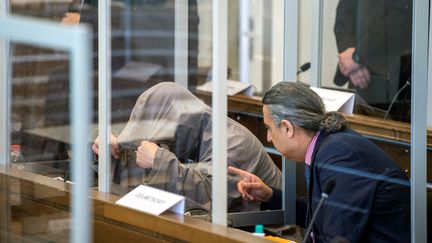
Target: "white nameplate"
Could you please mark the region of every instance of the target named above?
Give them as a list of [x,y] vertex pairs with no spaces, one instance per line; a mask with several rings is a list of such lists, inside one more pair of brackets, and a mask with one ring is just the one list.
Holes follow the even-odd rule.
[[326,111],[338,111],[343,112],[348,114],[352,114],[354,105],[354,97],[355,97],[353,93],[347,92],[338,91],[327,89],[311,87],[311,89],[317,93],[321,98],[322,99],[326,109]]
[[124,196],[120,199],[116,201],[116,204],[122,205],[131,208],[151,214],[159,215],[167,210],[170,210],[179,214],[183,214],[185,201],[184,197],[176,194],[171,193],[161,190],[153,188],[148,186],[141,185],[136,188]]

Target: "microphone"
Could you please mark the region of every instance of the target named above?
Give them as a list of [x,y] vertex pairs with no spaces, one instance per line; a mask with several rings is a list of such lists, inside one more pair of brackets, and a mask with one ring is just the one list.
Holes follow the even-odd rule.
[[331,179],[325,183],[324,188],[321,194],[321,198],[316,208],[308,227],[303,240],[303,243],[306,243],[307,239],[308,239],[312,229],[312,227],[319,211],[322,206],[323,202],[327,199],[334,188],[335,184],[335,181]]
[[310,69],[311,63],[309,62],[307,62],[303,64],[300,68],[300,70],[298,70],[296,74],[297,74],[297,75]]

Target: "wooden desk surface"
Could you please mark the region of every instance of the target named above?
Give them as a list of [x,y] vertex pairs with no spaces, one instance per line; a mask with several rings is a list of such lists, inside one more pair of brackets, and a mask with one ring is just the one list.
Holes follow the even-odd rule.
[[[10,242],[21,241],[43,241],[68,242],[70,231],[70,197],[71,185],[66,183],[25,171],[9,168],[7,173],[5,167],[0,166],[0,225],[6,223],[1,227],[7,231],[0,231],[0,239],[7,238]],[[165,213],[160,216],[151,215],[113,204],[120,197],[92,190],[90,198],[93,206],[93,236],[95,242],[236,242],[271,242],[262,238],[252,236],[250,233],[231,228],[218,225],[191,217],[169,213]]]

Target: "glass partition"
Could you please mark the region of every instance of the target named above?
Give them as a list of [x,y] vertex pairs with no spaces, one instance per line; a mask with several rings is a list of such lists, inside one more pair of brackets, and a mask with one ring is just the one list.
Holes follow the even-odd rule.
[[[427,167],[427,209],[426,207],[427,215],[427,226],[428,224],[427,233],[427,241],[432,243],[432,91],[431,78],[431,74],[429,71],[428,75],[427,106],[427,126],[428,130],[427,137],[427,155],[426,159]],[[431,54],[431,49],[429,49],[428,62],[428,70],[432,70],[431,69],[432,64],[430,60]],[[429,23],[429,29],[432,27]],[[429,37],[429,44],[431,40]],[[429,36],[431,33],[429,30]]]
[[[70,179],[70,168],[69,164],[71,147],[70,142],[70,126],[71,122],[70,111],[70,72],[69,68],[70,62],[70,57],[68,53],[60,50],[32,46],[16,43],[11,43],[9,48],[11,57],[9,61],[11,70],[12,91],[11,108],[11,125],[12,129],[11,134],[11,165],[19,169],[26,170],[51,177],[62,177],[65,181]],[[66,25],[79,21],[74,5],[68,1],[57,1],[53,2],[39,1],[19,1],[11,0],[10,5],[10,14],[26,17],[34,17],[48,20]]]
[[60,176],[64,179],[69,176],[70,140],[70,129],[69,100],[69,55],[65,52],[19,44],[11,43],[12,89],[12,101],[11,162],[11,166],[22,170],[26,170],[52,177]]
[[[86,147],[90,144],[87,136],[90,100],[87,85],[89,74],[87,69],[89,62],[88,55],[88,35],[85,28],[66,28],[54,23],[11,15],[10,19],[2,17],[2,37],[11,41],[7,47],[11,55],[6,59],[10,73],[10,103],[3,103],[11,112],[4,115],[3,119],[10,119],[10,125],[2,136],[9,136],[10,144],[1,144],[11,148],[9,160],[10,167],[1,166],[1,181],[2,241],[66,241],[69,236],[73,239],[87,240],[91,237],[90,212],[88,197],[89,185],[88,181],[89,159]],[[75,99],[70,103],[71,94],[77,94],[77,87],[82,88],[80,102]],[[68,179],[72,175],[75,186],[69,188]],[[73,191],[75,198],[69,201],[68,191]],[[74,107],[74,118],[69,113],[68,106]],[[69,77],[74,81],[71,86],[75,90],[69,91]],[[76,118],[78,109],[80,113],[80,120]],[[5,79],[1,81],[9,84],[9,79]],[[73,70],[73,75],[70,74],[69,67]]]
[[[228,31],[229,35],[228,42],[228,51],[229,55],[228,59],[229,75],[229,79],[252,84],[253,92],[248,93],[260,96],[274,84],[283,79],[283,51],[284,29],[284,5],[283,1],[243,0],[237,1],[229,1],[228,16]],[[295,36],[290,38],[297,38]]]
[[386,119],[408,122],[410,121],[410,111],[411,53],[413,0],[396,1],[360,2],[346,0],[339,1],[324,1],[323,31],[323,44],[322,53],[323,61],[321,86],[345,90],[356,94],[355,113]]
[[[112,193],[122,196],[139,185],[145,185],[187,196],[186,210],[195,209],[202,214],[209,214],[211,202],[211,161],[205,149],[211,148],[211,140],[200,147],[204,135],[211,137],[207,124],[211,109],[192,94],[196,87],[198,79],[197,63],[198,53],[198,27],[199,21],[196,1],[182,1],[186,6],[186,22],[182,24],[182,32],[176,32],[177,6],[176,1],[112,1],[111,8],[111,115],[112,138],[110,146],[114,148],[111,159],[111,171]],[[186,69],[177,71],[187,74],[187,87],[176,84],[176,73],[175,58],[178,36],[187,38],[186,49],[179,49]],[[87,15],[96,17],[98,12],[96,7],[92,7],[86,12],[81,12],[82,17]]]
[[[212,77],[212,6],[212,1],[191,1],[187,3],[187,23],[177,27],[179,3],[174,1],[131,1],[118,3],[114,1],[111,7],[112,75],[111,84],[111,123],[113,138],[111,145],[114,149],[111,159],[112,192],[121,196],[141,184],[183,195],[187,198],[186,209],[187,213],[193,215],[210,215],[212,202],[212,182],[214,167],[218,164],[211,158],[214,139],[211,102],[213,94],[199,85],[211,86],[210,81],[217,82]],[[229,118],[227,127],[228,145],[228,164],[255,173],[261,177],[270,185],[281,189],[282,178],[280,170],[268,155],[262,144],[251,132],[255,127],[246,128],[247,124],[235,115],[231,114],[239,123]],[[242,200],[236,188],[238,177],[228,175],[228,212],[251,211],[260,211],[259,203],[248,203]],[[234,60],[239,60],[238,52],[229,52],[227,74],[239,81],[238,67]],[[231,43],[240,35],[236,27],[228,32],[228,48],[239,49]],[[269,78],[258,78],[257,82],[270,81],[271,65],[259,64],[261,72],[267,73]],[[187,73],[188,80],[187,87],[183,87],[178,83],[176,70],[181,73]],[[262,47],[270,44],[257,43],[259,50],[255,55],[257,62],[271,62],[261,56]],[[229,1],[229,11],[240,11],[244,6],[237,2]],[[175,65],[178,52],[186,64],[182,70]],[[179,49],[178,38],[187,37],[187,49]],[[261,6],[270,6],[261,1],[248,3],[257,10]],[[229,29],[236,25],[237,17],[229,17],[228,22]],[[259,31],[255,39],[263,39],[266,34]],[[263,13],[260,18],[270,18]],[[264,128],[261,121],[257,126]],[[270,19],[266,19],[267,24],[271,24]],[[254,153],[244,153],[250,149]],[[249,72],[258,69],[252,67]],[[81,11],[81,19],[85,13]],[[247,49],[252,46],[242,46]],[[96,11],[92,9],[89,14]]]
[[[143,184],[187,196],[188,201],[186,210],[195,210],[190,214],[209,214],[211,209],[212,173],[212,110],[211,106],[212,94],[197,87],[212,81],[212,1],[185,1],[187,22],[177,26],[179,2],[173,1],[130,1],[111,1],[111,37],[111,125],[113,137],[110,146],[115,149],[110,161],[111,171],[112,193],[122,196],[139,185]],[[70,161],[70,146],[69,57],[65,52],[13,44],[12,52],[13,112],[12,128],[13,159],[12,167],[66,181],[71,180]],[[238,13],[228,16],[228,46],[229,52],[227,74],[232,81],[254,85],[245,94],[251,95],[253,89],[257,95],[271,86],[273,77],[281,77],[281,57],[275,46],[281,46],[282,21],[268,14],[266,10],[277,13],[279,17],[284,14],[276,2],[252,1],[241,2],[229,1],[229,11]],[[94,152],[92,161],[89,165],[92,170],[92,187],[98,187],[98,147],[93,144],[98,137],[98,102],[99,98],[98,71],[98,5],[93,1],[60,1],[50,4],[46,2],[11,1],[11,13],[48,19],[68,25],[87,24],[93,29],[92,89],[93,99],[92,131],[88,136],[88,141]],[[262,144],[266,140],[265,135],[257,139],[250,131],[265,128],[259,117],[251,127],[248,119],[240,114],[230,113],[228,123],[228,163],[261,176],[270,185],[281,188],[281,156],[273,154],[271,159]],[[228,212],[249,211],[259,211],[259,203],[244,203],[236,189],[237,177],[228,176]],[[142,157],[147,150],[155,152],[153,164],[140,164],[137,154]],[[179,73],[187,73],[187,88],[176,84]],[[249,25],[247,32],[240,32],[239,13],[244,14],[242,21]],[[178,38],[187,38],[187,47],[178,45]],[[235,40],[242,37],[250,41],[239,45]],[[180,70],[176,63],[176,57],[183,61]],[[253,145],[255,153],[243,153]],[[246,69],[240,67],[240,62],[247,63]],[[276,174],[276,178],[269,178],[267,174]],[[251,14],[259,10],[259,14]],[[267,143],[268,148],[273,146]]]
[[[219,161],[213,161],[212,152],[214,139],[212,103],[213,93],[210,81],[221,82],[212,78],[213,62],[213,2],[209,0],[202,1],[146,0],[111,0],[110,5],[110,88],[111,132],[110,143],[111,193],[122,196],[142,184],[185,196],[187,214],[210,220],[212,208],[213,172]],[[412,1],[379,1],[373,5],[348,0],[324,1],[323,37],[321,87],[356,93],[355,113],[368,116],[364,121],[349,120],[350,126],[366,136],[390,155],[397,165],[397,186],[409,187],[410,167],[410,127],[402,122],[410,122]],[[275,188],[282,188],[282,157],[267,140],[259,99],[250,95],[260,95],[283,78],[283,7],[280,1],[251,0],[247,1],[228,1],[227,77],[234,84],[252,85],[238,94],[247,95],[257,108],[249,104],[232,104],[232,97],[228,97],[227,152],[228,165],[243,169],[259,176],[267,184]],[[43,175],[50,180],[71,181],[70,106],[69,54],[62,51],[13,43],[10,46],[12,75],[11,159],[13,171]],[[17,179],[3,177],[5,191],[11,194],[2,202],[7,206],[3,216],[11,225],[12,232],[30,240],[59,240],[70,233],[70,215],[68,210],[49,213],[42,204],[68,200],[65,194],[46,194],[37,187]],[[92,131],[88,135],[88,146],[92,148],[92,187],[97,188],[100,175],[98,168],[100,150],[97,125],[101,118],[98,114],[99,91],[98,76],[98,48],[98,7],[96,1],[11,1],[11,13],[42,18],[67,24],[89,24],[93,31],[92,87],[93,103]],[[236,187],[239,177],[229,174],[228,179],[228,213],[260,211],[260,204],[243,201]],[[305,197],[307,189],[303,175],[303,166],[296,166],[297,198]],[[300,65],[309,62],[304,57],[307,40],[303,40],[305,30],[300,30]],[[299,65],[300,81],[307,83],[307,66]],[[427,169],[428,189],[428,202],[430,205],[430,165]],[[304,13],[310,3],[301,2],[299,12]],[[427,159],[430,163],[431,144],[429,130]],[[394,182],[386,177],[380,178],[383,184]],[[42,213],[30,216],[29,211],[34,209]],[[358,178],[377,175],[357,173]],[[296,223],[305,226],[300,218]],[[308,26],[302,21],[299,26]]]
[[[324,1],[324,18],[322,22],[323,30],[322,57],[323,61],[321,87],[341,90],[355,93],[355,100],[354,113],[369,116],[360,124],[365,128],[357,128],[356,119],[350,119],[351,126],[366,135],[389,154],[410,180],[411,186],[411,226],[418,226],[412,229],[412,239],[422,239],[423,229],[417,222],[424,220],[421,210],[423,206],[423,187],[416,186],[423,183],[422,168],[422,148],[417,147],[424,141],[415,126],[422,127],[424,115],[421,105],[426,103],[423,96],[422,90],[426,82],[431,83],[425,79],[424,56],[425,47],[424,42],[425,25],[419,19],[426,18],[422,1],[349,1],[342,0],[338,1]],[[414,79],[421,88],[415,92],[417,100],[415,108],[417,113],[412,122],[418,121],[411,127],[406,124],[411,122],[411,97]],[[427,134],[427,157],[430,162],[430,130]],[[430,188],[430,174],[428,168],[426,178]],[[414,63],[412,76],[411,63]],[[413,11],[415,3],[417,8]],[[416,45],[413,50],[414,40]],[[428,188],[428,199],[430,193]],[[405,137],[405,133],[410,136]]]
[[[10,48],[11,57],[10,61],[12,86],[12,121],[11,149],[18,152],[11,152],[11,165],[20,169],[27,170],[46,175],[50,173],[57,173],[48,176],[59,177],[65,178],[65,174],[69,179],[70,175],[66,175],[69,171],[69,158],[68,151],[70,152],[69,138],[70,128],[69,103],[69,70],[70,58],[68,53],[62,51],[34,46],[11,43]],[[36,17],[40,19],[45,19],[60,23],[67,12],[68,5],[66,1],[49,4],[42,1],[10,1],[10,13],[27,17]]]

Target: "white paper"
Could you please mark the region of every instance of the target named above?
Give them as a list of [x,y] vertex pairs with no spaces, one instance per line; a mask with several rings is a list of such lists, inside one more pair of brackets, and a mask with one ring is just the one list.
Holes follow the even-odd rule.
[[155,215],[159,215],[167,210],[170,210],[179,214],[184,214],[184,208],[185,200],[183,196],[178,195],[154,188],[147,186],[141,185],[136,188],[124,196],[120,199],[116,201],[116,205],[117,204],[138,210],[144,212]]
[[327,112],[328,111],[337,111],[349,114],[352,114],[354,105],[354,99],[355,95],[353,93],[347,92],[338,91],[327,89],[311,87],[311,89],[319,95],[322,99],[324,103]]
[[[227,94],[228,96],[232,96],[238,94],[242,92],[246,95],[252,95],[252,85],[250,84],[232,80],[228,80],[227,83]],[[204,84],[197,87],[197,90],[212,93],[212,81],[209,81]]]

